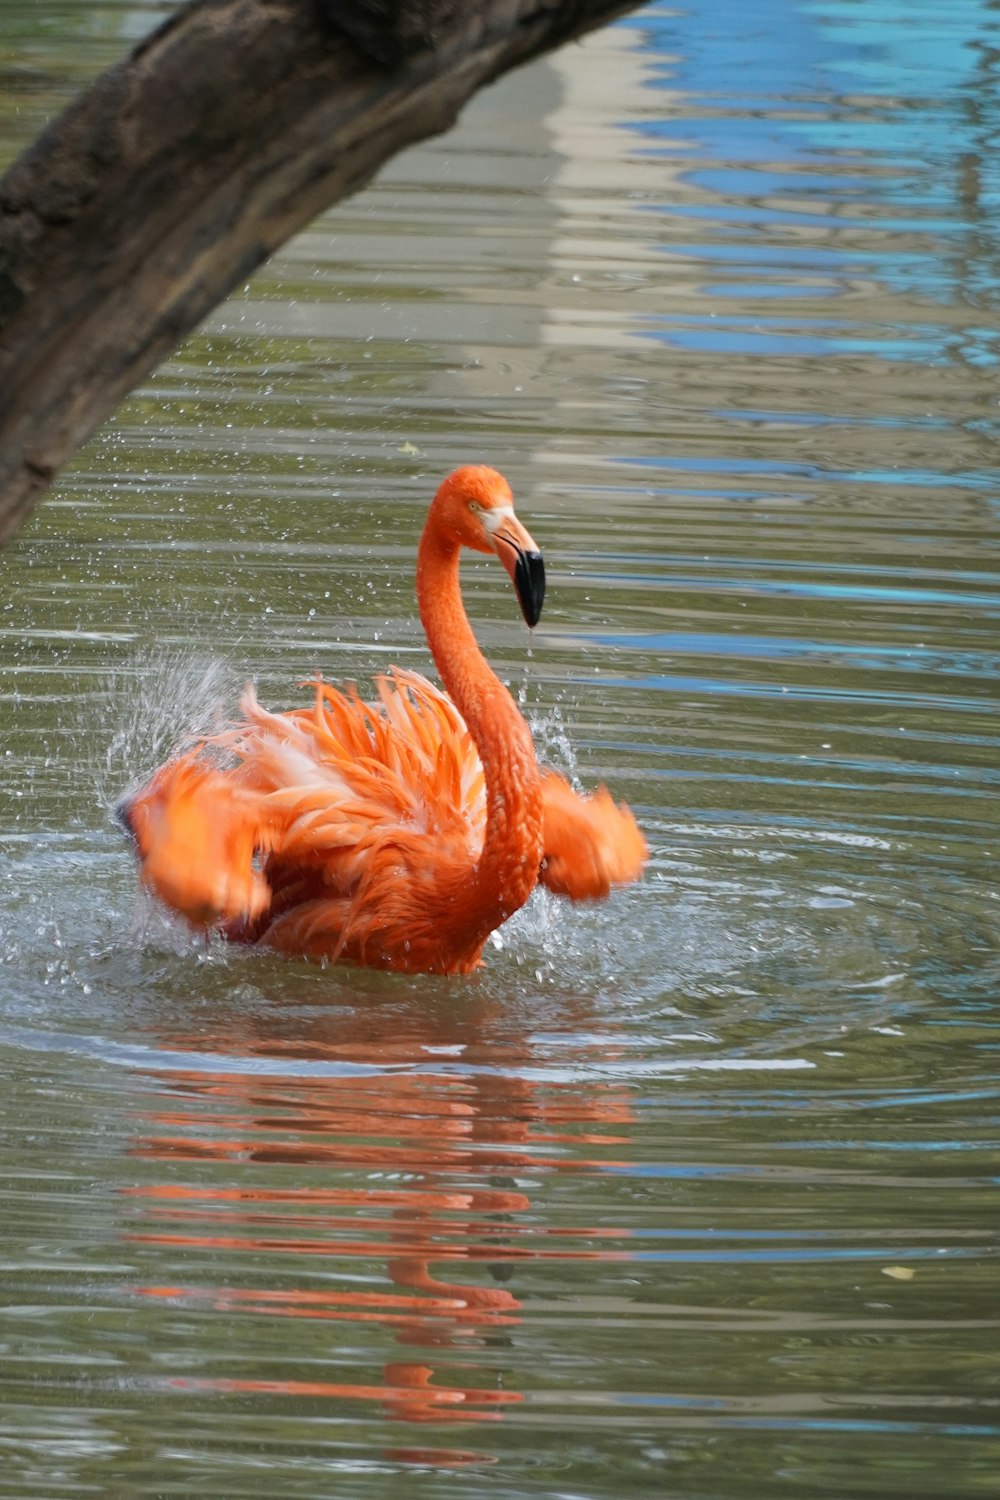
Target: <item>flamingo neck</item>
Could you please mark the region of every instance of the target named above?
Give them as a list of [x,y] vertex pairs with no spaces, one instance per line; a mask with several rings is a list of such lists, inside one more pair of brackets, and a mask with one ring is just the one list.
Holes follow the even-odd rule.
[[458,889],[449,893],[443,920],[481,944],[496,927],[526,902],[536,882],[542,851],[541,781],[530,731],[509,692],[498,679],[481,653],[464,609],[459,582],[459,546],[438,534],[430,517],[418,550],[416,586],[419,610],[433,658],[447,691],[464,718],[483,764],[487,812],[484,843],[471,880],[465,874]]

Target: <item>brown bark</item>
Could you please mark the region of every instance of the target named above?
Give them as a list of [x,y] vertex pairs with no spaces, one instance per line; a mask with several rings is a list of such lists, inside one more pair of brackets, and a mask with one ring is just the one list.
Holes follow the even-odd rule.
[[635,6],[640,0],[193,0],[94,84],[52,125],[0,181],[0,543],[18,526],[63,464],[119,402],[236,284],[321,210],[365,184],[383,162],[405,145],[448,128],[474,90],[510,68]]

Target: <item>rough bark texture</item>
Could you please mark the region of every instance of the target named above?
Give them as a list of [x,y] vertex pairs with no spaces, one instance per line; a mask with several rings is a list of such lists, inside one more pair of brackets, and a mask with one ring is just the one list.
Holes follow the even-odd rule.
[[63,464],[123,398],[240,281],[315,214],[365,184],[383,162],[408,143],[446,129],[475,89],[512,67],[635,6],[639,0],[194,0],[97,81],[54,123],[0,181],[0,542],[18,526]]

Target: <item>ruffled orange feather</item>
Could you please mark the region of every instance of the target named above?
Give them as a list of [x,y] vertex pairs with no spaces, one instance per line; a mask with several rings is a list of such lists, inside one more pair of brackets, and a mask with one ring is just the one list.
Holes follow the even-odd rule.
[[[167,763],[122,809],[141,856],[143,881],[165,903],[197,926],[224,928],[230,937],[316,957],[386,965],[393,951],[406,945],[414,966],[441,967],[435,933],[421,929],[412,893],[448,869],[459,872],[476,862],[482,847],[487,812],[483,768],[468,729],[452,700],[419,674],[398,669],[377,680],[378,698],[370,703],[318,681],[312,706],[275,714],[263,708],[250,687],[241,699],[242,722]],[[646,844],[627,805],[615,803],[603,786],[592,796],[578,795],[561,776],[546,771],[542,783],[544,853],[538,879],[552,891],[578,901],[606,897],[612,886],[638,879],[646,859]]]
[[612,887],[638,880],[648,855],[646,842],[629,807],[624,802],[616,804],[603,784],[594,794],[580,795],[558,774],[547,770],[542,780],[543,826],[543,857],[539,876],[541,883],[557,894],[579,901],[607,898]]

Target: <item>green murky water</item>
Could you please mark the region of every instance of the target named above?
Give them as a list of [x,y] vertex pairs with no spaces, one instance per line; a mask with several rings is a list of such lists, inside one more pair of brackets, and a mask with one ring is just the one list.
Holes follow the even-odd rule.
[[[319,220],[222,309],[106,426],[0,563],[0,1266],[0,1494],[20,1497],[390,1497],[643,1497],[701,1500],[991,1495],[1000,1461],[996,1254],[1000,525],[997,478],[1000,207],[995,9],[982,0],[920,0],[903,27],[887,2],[704,3],[646,11],[508,80],[473,104],[455,133],[395,161],[371,190]],[[142,903],[109,805],[189,725],[212,715],[254,674],[265,702],[287,707],[312,672],[364,681],[390,661],[428,667],[411,593],[415,539],[437,478],[470,459],[502,467],[548,560],[544,623],[529,640],[499,569],[469,564],[466,585],[485,651],[521,697],[548,758],[632,802],[654,851],[646,881],[600,909],[569,909],[540,896],[502,932],[477,977],[456,982],[328,970],[195,943]],[[169,10],[163,4],[0,4],[0,155],[9,160],[78,86]]]

